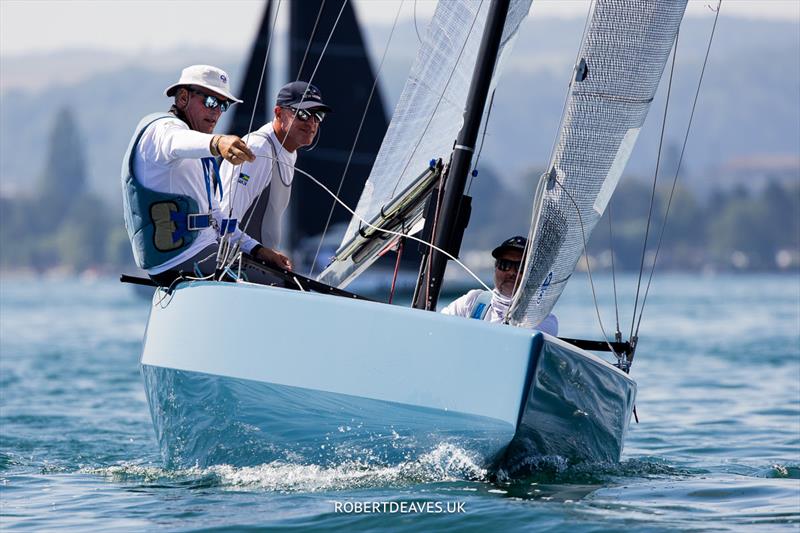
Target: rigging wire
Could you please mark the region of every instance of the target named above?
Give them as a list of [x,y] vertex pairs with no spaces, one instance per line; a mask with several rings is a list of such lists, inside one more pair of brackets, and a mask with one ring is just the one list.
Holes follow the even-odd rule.
[[470,175],[470,180],[465,194],[469,194],[474,179],[477,175],[477,169],[483,148],[487,132],[489,121],[493,107],[493,105],[496,89],[493,89],[490,98],[489,104],[484,121],[484,127],[479,148],[477,152],[472,171]]
[[305,50],[303,58],[297,72],[296,81],[300,81],[300,76],[302,72],[312,44],[316,33],[321,16],[322,12],[323,12],[326,0],[322,0],[314,25],[309,39]]
[[418,28],[417,19],[417,0],[414,0],[413,11],[413,18],[415,31],[418,38],[418,42],[422,44],[422,39]]
[[[337,27],[344,9],[349,0],[345,0],[342,5],[324,46],[316,63],[308,82],[308,84],[312,84],[314,78],[326,52],[331,39]],[[284,148],[285,141],[294,125],[297,115],[298,110],[295,110],[294,119],[287,132],[286,136],[281,142],[280,147]],[[248,225],[253,215],[252,211],[244,226]],[[261,190],[255,201],[257,203],[264,190]],[[301,100],[301,101],[305,99],[305,93]]]
[[387,303],[391,304],[395,293],[396,283],[398,277],[399,269],[401,262],[404,246],[405,237],[401,237],[398,243],[397,248],[396,261],[391,285],[389,298]]
[[[347,211],[367,227],[382,233],[408,239],[415,241],[441,253],[459,265],[485,289],[490,291],[491,290],[478,276],[456,257],[444,250],[424,240],[414,236],[376,226],[370,223],[365,219],[359,215],[326,186],[309,173],[299,168],[295,167],[295,171],[306,177],[328,194]],[[275,160],[278,164],[289,165],[268,155],[258,157]]]
[[[278,0],[278,5],[275,12],[265,54],[256,94],[255,101],[247,129],[248,133],[243,140],[247,140],[250,132],[252,128],[265,74],[272,42],[274,37],[276,24],[282,0]],[[230,241],[230,234],[226,233],[220,240],[218,246],[216,263],[219,270],[223,271],[230,265],[226,265],[232,252],[235,255],[239,247],[239,240],[233,246]],[[238,190],[238,180],[231,180],[228,192],[231,199],[228,217],[231,218],[235,197]],[[234,176],[237,169],[240,165],[233,166]],[[221,181],[221,176],[217,176]],[[269,8],[269,4],[267,4],[267,9]]]
[[607,208],[609,229],[609,236],[611,259],[612,279],[616,324],[615,339],[618,343],[622,341],[619,316],[619,310],[616,281],[615,268],[614,248],[613,241],[613,230],[612,217],[611,204],[609,203]]
[[688,123],[685,134],[668,201],[664,216],[652,265],[642,303],[634,335],[638,336],[645,304],[651,284],[667,223],[667,221],[675,191],[678,178],[694,116],[698,99],[714,36],[721,8],[722,0],[718,0],[717,9],[710,8],[715,12],[715,16],[697,86]]
[[[342,5],[336,18],[322,50],[310,77],[308,81],[309,85],[312,84],[315,75],[327,50],[329,44],[341,18],[343,12],[349,0],[345,0]],[[230,250],[226,250],[227,254],[223,263],[229,266],[233,264],[239,251],[239,244],[238,240],[234,247]],[[283,148],[286,140],[296,120],[299,109],[294,112],[292,123],[289,128],[285,137],[281,142],[281,148]],[[248,218],[244,223],[242,227],[247,227],[252,219],[255,210],[253,210]],[[255,198],[255,204],[259,201],[264,190],[263,188]],[[306,94],[304,92],[301,102],[305,99]]]
[[[255,98],[255,101],[247,129],[248,133],[242,138],[246,143],[249,138],[249,135],[252,129],[256,111],[263,84],[264,77],[270,53],[271,46],[275,33],[275,29],[282,0],[278,0],[278,4],[276,8],[268,41]],[[223,271],[230,267],[233,262],[231,256],[235,257],[239,247],[240,238],[236,243],[232,244],[230,234],[226,233],[220,240],[217,252],[217,265],[219,269]],[[232,180],[227,193],[231,199],[228,215],[229,219],[232,214],[235,199],[238,188],[238,179]],[[237,168],[242,165],[235,165],[233,169],[234,176]]]
[[615,355],[617,359],[621,362],[623,356],[615,351],[606,333],[602,320],[596,294],[595,286],[593,280],[589,258],[587,251],[587,242],[585,229],[580,209],[576,201],[563,184],[556,178],[552,179],[562,190],[572,203],[575,208],[579,220],[583,245],[584,256],[595,309],[600,329],[604,340],[608,346],[611,353]]
[[[331,30],[327,38],[322,50],[309,79],[308,84],[312,84],[314,78],[325,54],[343,13],[344,9],[350,0],[344,0],[335,20]],[[305,98],[305,93],[303,96],[303,101]],[[297,113],[295,113],[296,118]]]
[[[382,57],[375,75],[373,84],[368,97],[356,134],[336,191],[336,196],[339,196],[353,156],[377,86],[379,77],[381,73],[396,27],[404,1],[400,2]],[[311,277],[319,255],[323,242],[328,230],[336,204],[332,202],[330,210],[310,268],[308,276]]]
[[655,169],[645,233],[635,298],[631,325],[630,336],[631,341],[635,342],[634,335],[634,330],[636,319],[636,315],[641,287],[650,228],[655,201],[656,189],[665,132],[675,68],[680,33],[680,29],[678,29],[673,49],[672,58],[672,62],[668,84],[664,110],[662,117],[662,122]]
[[[274,16],[262,67],[253,108],[249,122],[247,132],[245,138],[249,137],[249,133],[251,132],[255,116],[258,101],[261,93],[263,82],[270,53],[271,46],[274,35],[279,12],[283,0],[278,0],[278,4],[276,8]],[[228,192],[230,199],[231,197],[230,207],[228,215],[230,217],[232,213],[234,202],[238,188],[238,180],[231,180]],[[242,165],[235,165],[234,168]]]
[[[534,200],[531,215],[531,229],[528,236],[529,246],[536,241],[538,230],[538,222],[541,215],[541,205],[544,199],[544,181],[541,176],[534,191]],[[595,0],[591,0],[587,11],[579,47],[575,57],[568,87],[572,87],[581,54],[595,6]],[[570,96],[569,89],[563,103],[559,123],[559,132],[563,128]],[[527,254],[519,286],[525,286],[529,275],[528,267],[532,259]],[[516,291],[506,316],[510,317],[517,307],[522,291]],[[554,160],[560,137],[556,136],[551,147],[548,164]]]

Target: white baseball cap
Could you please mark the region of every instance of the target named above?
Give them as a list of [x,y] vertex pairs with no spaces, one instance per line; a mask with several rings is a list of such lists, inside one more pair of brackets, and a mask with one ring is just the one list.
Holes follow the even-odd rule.
[[184,86],[196,86],[205,88],[224,97],[233,102],[242,103],[242,101],[231,94],[229,87],[228,74],[224,71],[216,67],[207,65],[193,65],[183,69],[179,81],[165,89],[165,96],[173,96],[178,88]]

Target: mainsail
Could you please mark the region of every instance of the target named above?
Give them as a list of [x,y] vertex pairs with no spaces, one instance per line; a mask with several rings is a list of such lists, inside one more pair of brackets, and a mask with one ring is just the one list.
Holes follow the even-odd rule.
[[[439,2],[409,75],[380,150],[356,209],[357,217],[353,217],[342,241],[343,245],[356,235],[361,224],[360,219],[373,220],[381,209],[402,192],[428,167],[431,160],[448,159],[456,136],[461,127],[469,87],[488,11],[488,1],[474,2]],[[513,0],[511,4],[504,28],[500,54],[514,36],[530,8],[531,0]]]
[[550,312],[561,294],[581,255],[593,229],[601,217],[624,169],[656,91],[686,6],[686,0],[598,0],[583,40],[558,139],[546,173],[541,177],[537,190],[532,226],[529,235],[530,248],[520,289],[509,312],[510,324],[533,328]]

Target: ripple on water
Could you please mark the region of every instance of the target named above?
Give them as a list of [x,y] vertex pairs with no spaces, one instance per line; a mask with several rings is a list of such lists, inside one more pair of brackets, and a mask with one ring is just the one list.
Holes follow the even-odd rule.
[[740,476],[695,476],[672,480],[656,480],[645,483],[638,481],[616,487],[602,488],[589,496],[587,501],[598,510],[607,510],[613,507],[617,516],[626,514],[645,513],[662,515],[665,521],[677,525],[694,523],[693,528],[702,528],[703,521],[724,522],[736,524],[790,524],[800,522],[800,508],[797,504],[797,496],[800,484],[782,479],[757,479]]

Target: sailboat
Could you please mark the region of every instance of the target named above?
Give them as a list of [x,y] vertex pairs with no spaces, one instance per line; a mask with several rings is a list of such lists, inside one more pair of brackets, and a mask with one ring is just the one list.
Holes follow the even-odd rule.
[[[612,195],[652,101],[683,15],[687,0],[596,0],[588,20],[549,167],[536,184],[529,238],[520,287],[512,302],[507,324],[492,324],[435,313],[448,256],[457,256],[471,201],[463,192],[489,90],[497,83],[500,66],[531,6],[531,0],[493,0],[489,2],[439,2],[349,226],[332,263],[314,280],[284,271],[294,289],[245,282],[188,281],[156,294],[146,330],[141,362],[147,396],[160,448],[168,465],[255,464],[276,461],[323,465],[355,460],[389,465],[416,458],[445,445],[456,446],[485,468],[510,470],[536,456],[558,456],[571,461],[619,461],[636,397],[636,384],[627,372],[633,352],[631,342],[562,340],[532,329],[552,309],[582,254],[585,243]],[[431,244],[421,266],[413,306],[409,308],[363,299],[345,289],[382,254],[419,230],[420,239]],[[612,350],[618,358],[611,363],[581,347]]]

